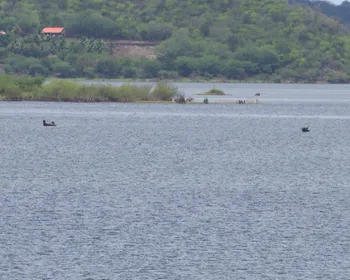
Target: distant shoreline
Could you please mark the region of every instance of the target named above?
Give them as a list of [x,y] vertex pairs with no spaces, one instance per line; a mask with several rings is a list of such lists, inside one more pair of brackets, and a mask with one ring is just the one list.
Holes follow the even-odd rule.
[[[281,91],[285,86],[288,90],[303,87],[307,88],[315,84],[300,84],[264,83],[265,87],[256,83],[223,83],[219,80],[208,82],[200,82],[196,85],[186,85],[185,80],[169,82],[162,80],[133,80],[117,79],[111,80],[107,79],[99,80],[73,79],[46,79],[38,77],[30,77],[0,76],[0,101],[16,101],[55,102],[90,103],[161,103],[165,104],[178,103],[184,104],[203,103],[220,104],[254,104],[259,103],[260,95],[261,91],[263,95],[272,88]],[[318,84],[318,90],[325,90],[326,84]],[[350,91],[349,84],[346,85],[342,84],[342,90]],[[220,98],[231,95],[233,98]],[[192,80],[187,82],[196,83]],[[337,85],[333,84],[329,88]],[[240,95],[239,90],[243,90]]]
[[[172,101],[151,100],[147,101],[142,100],[130,101],[119,101],[97,100],[87,100],[83,98],[78,100],[77,99],[67,100],[53,100],[52,98],[44,99],[31,99],[11,100],[7,100],[0,96],[0,102],[29,102],[52,103],[80,103],[84,104],[93,103],[120,103],[143,104],[179,104],[178,102]],[[215,101],[210,101],[210,96],[206,96],[210,103],[207,104],[216,104],[237,105],[244,105],[263,104],[263,102],[252,100],[246,100],[246,103],[242,104],[239,104],[237,100],[220,100],[215,99]],[[182,103],[182,105],[199,104],[204,104],[203,101],[197,101],[195,100],[190,102]],[[205,97],[205,96],[202,96],[204,101]]]
[[90,82],[104,82],[109,83],[107,82],[130,83],[152,83],[156,82],[161,81],[169,83],[199,83],[208,84],[212,83],[243,84],[308,84],[313,85],[311,84],[340,85],[345,85],[350,83],[328,83],[325,81],[319,81],[311,83],[312,82],[296,82],[288,80],[279,82],[274,81],[254,80],[256,79],[248,80],[236,80],[216,79],[212,79],[208,80],[199,78],[189,79],[185,78],[181,79],[162,79],[158,78],[150,79],[128,79],[118,78],[114,79],[96,78],[92,79],[84,78],[63,78],[65,79],[57,78],[47,78],[46,80],[47,82],[55,80],[65,80],[75,82],[83,81]]
[[[80,102],[78,101],[55,101],[35,100],[23,100],[19,101],[7,100],[0,100],[0,102],[12,102],[10,103],[19,102],[30,102],[51,103],[76,103],[87,104],[108,103],[119,103],[140,104],[166,104],[170,105],[171,104],[177,105],[179,104],[175,102],[157,101],[141,101],[127,102],[123,102],[117,101],[119,102],[103,101]],[[241,105],[236,102],[230,101],[216,101],[210,102],[207,104],[202,103],[204,102],[194,101],[193,102],[181,104],[179,105],[199,105],[203,104],[203,106],[206,105],[214,104],[225,105]],[[242,105],[249,105],[264,104],[260,102],[256,103],[248,102]]]

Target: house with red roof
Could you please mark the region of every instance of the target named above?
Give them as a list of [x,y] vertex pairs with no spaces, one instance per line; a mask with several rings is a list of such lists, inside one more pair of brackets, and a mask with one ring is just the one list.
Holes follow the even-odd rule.
[[44,38],[48,39],[49,38],[61,38],[65,36],[65,29],[62,27],[46,27],[42,29],[41,34],[42,34]]

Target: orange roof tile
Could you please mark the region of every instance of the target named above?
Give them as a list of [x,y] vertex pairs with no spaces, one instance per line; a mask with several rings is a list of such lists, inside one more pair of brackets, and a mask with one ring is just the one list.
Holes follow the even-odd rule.
[[60,33],[65,29],[62,27],[47,27],[42,29],[42,33]]

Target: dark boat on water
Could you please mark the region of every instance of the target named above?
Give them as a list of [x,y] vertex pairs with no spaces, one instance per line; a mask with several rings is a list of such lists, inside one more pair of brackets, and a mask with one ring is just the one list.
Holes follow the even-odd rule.
[[308,126],[306,126],[302,128],[302,132],[309,132],[310,131]]
[[45,121],[47,120],[43,120],[43,126],[56,126],[55,122],[53,121],[49,122],[49,123]]

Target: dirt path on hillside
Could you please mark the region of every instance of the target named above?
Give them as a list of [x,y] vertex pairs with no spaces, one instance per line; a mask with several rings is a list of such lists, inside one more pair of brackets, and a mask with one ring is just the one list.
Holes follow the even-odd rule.
[[113,42],[115,46],[114,45],[113,51],[113,55],[118,56],[138,56],[145,57],[149,59],[155,59],[156,57],[155,46],[160,43],[158,42],[146,41],[124,40],[107,40],[107,42]]

